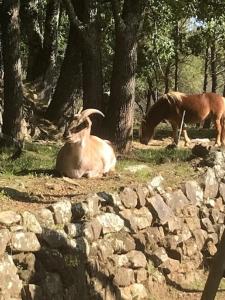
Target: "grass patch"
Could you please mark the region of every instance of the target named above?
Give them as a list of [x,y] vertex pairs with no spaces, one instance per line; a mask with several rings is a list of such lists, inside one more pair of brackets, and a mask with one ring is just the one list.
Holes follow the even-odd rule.
[[[190,165],[189,160],[191,156],[191,149],[170,149],[162,148],[160,149],[134,149],[132,153],[127,157],[125,157],[118,161],[117,168],[117,172],[133,177],[135,181],[144,182],[158,175],[162,175],[165,180],[165,185],[174,188],[182,184],[185,180],[189,180],[197,175],[196,173]],[[136,166],[138,165],[143,165],[147,167],[139,170],[132,174],[128,171],[129,167]]]
[[[0,173],[7,175],[16,175],[21,173],[19,172],[27,171],[28,174],[33,172],[35,170],[39,170],[41,169],[46,170],[54,168],[56,156],[59,149],[59,147],[55,145],[40,144],[34,143],[27,143],[25,146],[21,157],[13,161],[9,159],[12,154],[13,149],[4,149],[0,154]],[[127,167],[131,166],[135,166],[139,164],[145,165],[151,167],[158,165],[163,165],[169,163],[177,163],[186,162],[191,155],[191,151],[188,149],[134,149],[130,155],[118,160],[117,169],[118,172],[123,172]],[[149,170],[144,168],[136,172],[138,177],[146,178],[149,174]]]
[[0,154],[0,170],[1,174],[8,175],[16,175],[22,172],[27,172],[27,174],[34,174],[36,170],[41,170],[41,169],[45,170],[54,168],[55,160],[58,149],[57,145],[46,145],[38,144],[32,143],[34,144],[26,143],[22,155],[17,159],[13,161],[10,158],[13,152],[13,149],[3,149]]
[[134,150],[134,153],[137,160],[153,164],[160,164],[168,162],[182,162],[187,161],[187,160],[191,155],[191,150],[189,149],[177,149],[179,148],[172,149],[168,149],[165,148],[161,149],[138,149]]

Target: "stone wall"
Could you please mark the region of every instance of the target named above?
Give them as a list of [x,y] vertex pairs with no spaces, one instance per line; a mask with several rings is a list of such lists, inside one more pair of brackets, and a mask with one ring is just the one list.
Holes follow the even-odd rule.
[[176,285],[184,286],[188,282],[195,280],[198,275],[197,270],[206,267],[210,259],[216,252],[216,247],[224,229],[224,222],[225,184],[223,180],[225,172],[224,167],[225,158],[223,152],[217,151],[208,154],[204,161],[205,169],[205,174],[202,178],[202,182],[188,181],[181,188],[174,191],[164,190],[161,176],[156,177],[143,186],[138,186],[121,188],[117,193],[102,193],[91,195],[79,203],[72,204],[66,200],[59,201],[48,208],[44,208],[35,213],[25,212],[19,214],[12,211],[6,211],[0,212],[0,299],[72,300],[79,299],[147,299],[151,292],[151,287],[154,281],[165,281]]

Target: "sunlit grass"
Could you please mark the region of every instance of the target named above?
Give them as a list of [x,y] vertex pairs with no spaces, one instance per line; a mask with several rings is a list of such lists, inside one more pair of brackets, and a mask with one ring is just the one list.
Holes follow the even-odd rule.
[[[165,184],[173,187],[178,185],[184,181],[196,175],[189,163],[189,159],[191,155],[191,149],[173,149],[159,148],[157,149],[135,149],[128,155],[118,158],[116,169],[116,173],[124,178],[129,178],[135,182],[133,183],[145,182],[160,174],[165,178]],[[52,144],[26,143],[21,156],[17,159],[13,161],[9,158],[13,154],[13,149],[6,149],[0,153],[0,172],[4,177],[19,176],[23,175],[32,176],[41,176],[54,169],[57,152],[59,151],[59,146]]]
[[[173,187],[178,186],[185,181],[196,176],[196,173],[193,169],[189,162],[191,155],[191,149],[169,149],[163,148],[161,149],[134,149],[130,155],[125,157],[118,161],[117,167],[117,171],[121,173],[133,176],[134,180],[144,182],[156,176],[160,175],[164,177],[165,181],[165,185]],[[134,174],[126,170],[130,167],[139,165],[147,167],[136,171]]]
[[22,154],[19,158],[15,160],[11,160],[10,158],[13,152],[13,149],[3,149],[0,155],[0,173],[6,175],[16,175],[23,171],[34,172],[34,170],[49,169],[53,169],[54,167],[56,154],[58,150],[58,147],[54,145],[44,145],[38,144],[32,143],[34,144],[26,144],[23,150]]

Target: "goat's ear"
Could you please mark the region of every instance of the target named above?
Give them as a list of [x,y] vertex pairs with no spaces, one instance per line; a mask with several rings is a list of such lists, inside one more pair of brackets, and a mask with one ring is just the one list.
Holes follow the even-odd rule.
[[78,112],[77,115],[80,115],[83,109],[83,107],[81,107]]
[[92,126],[92,122],[88,116],[85,121],[87,122],[87,128],[90,128]]

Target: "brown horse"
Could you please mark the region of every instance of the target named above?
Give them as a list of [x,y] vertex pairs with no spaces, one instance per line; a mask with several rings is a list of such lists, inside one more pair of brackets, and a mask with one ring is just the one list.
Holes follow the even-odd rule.
[[184,117],[184,125],[182,129],[186,146],[190,141],[186,131],[185,124],[188,123],[192,124],[202,122],[210,115],[212,115],[214,119],[217,132],[216,141],[216,145],[220,146],[222,143],[224,146],[225,134],[224,124],[225,116],[225,98],[215,93],[208,93],[188,95],[180,92],[171,92],[160,97],[158,101],[147,111],[146,115],[142,121],[140,131],[140,143],[147,144],[153,136],[155,127],[163,120],[168,120],[173,128],[173,138],[176,145],[178,142],[178,128],[180,128],[183,115]]

